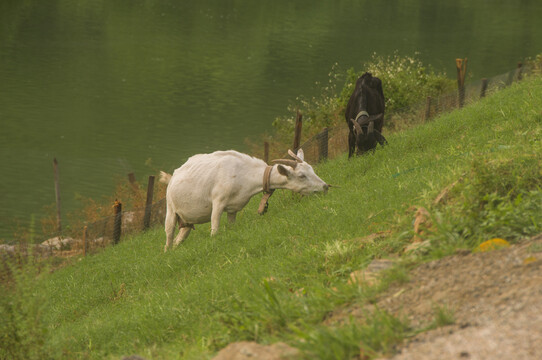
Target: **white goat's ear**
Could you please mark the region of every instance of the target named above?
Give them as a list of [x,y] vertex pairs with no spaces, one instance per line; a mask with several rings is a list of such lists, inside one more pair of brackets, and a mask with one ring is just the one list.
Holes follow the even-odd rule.
[[[288,153],[289,155],[298,162],[301,163],[304,161],[303,158],[301,158],[291,150],[289,148]],[[301,154],[302,156],[304,155],[302,150],[300,148],[299,150],[301,150]],[[299,155],[299,151],[298,152]]]
[[302,149],[300,148],[299,150],[298,148],[297,155],[300,159],[304,161],[304,153]]
[[287,177],[290,175],[290,170],[286,167],[280,164],[278,166],[277,164],[277,169],[280,174]]

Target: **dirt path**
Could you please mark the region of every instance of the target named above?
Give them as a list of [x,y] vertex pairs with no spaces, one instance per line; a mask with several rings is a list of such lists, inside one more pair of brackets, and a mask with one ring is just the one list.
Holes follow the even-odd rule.
[[[421,265],[412,271],[408,283],[392,287],[378,298],[377,306],[396,315],[406,317],[411,325],[418,327],[427,326],[434,322],[437,308],[449,310],[454,323],[422,333],[408,340],[398,348],[399,353],[390,359],[396,360],[451,359],[542,359],[542,234],[527,241],[504,249],[480,253],[463,252]],[[351,316],[362,316],[363,308],[352,308],[341,310]]]

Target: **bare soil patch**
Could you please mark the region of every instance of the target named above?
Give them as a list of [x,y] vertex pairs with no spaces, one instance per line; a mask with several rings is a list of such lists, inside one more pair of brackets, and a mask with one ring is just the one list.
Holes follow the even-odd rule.
[[[398,353],[391,358],[395,360],[420,359],[542,359],[542,347],[540,343],[542,336],[542,234],[504,249],[482,252],[460,251],[455,255],[422,264],[411,271],[408,283],[392,286],[378,298],[374,306],[408,320],[409,324],[418,329],[430,326],[435,323],[435,314],[441,309],[449,312],[453,324],[420,333],[399,346]],[[369,308],[358,305],[336,311],[326,323],[341,322],[348,318],[358,318],[361,322]]]

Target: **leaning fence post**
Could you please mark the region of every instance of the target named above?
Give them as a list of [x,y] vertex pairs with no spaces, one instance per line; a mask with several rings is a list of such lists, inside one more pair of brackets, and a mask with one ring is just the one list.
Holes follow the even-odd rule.
[[56,157],[55,157],[53,161],[54,178],[55,188],[56,205],[57,211],[57,230],[59,233],[62,231],[61,220],[61,204],[60,193],[59,176],[59,172],[58,163]]
[[431,96],[428,96],[426,99],[425,114],[424,121],[426,121],[430,119],[431,111]]
[[467,63],[467,58],[463,59],[462,59],[457,58],[456,61],[457,74],[458,88],[459,103],[459,107],[463,107],[465,98],[465,93],[464,82],[466,73]]
[[113,236],[113,240],[114,244],[118,244],[120,240],[121,233],[122,217],[122,204],[117,200],[115,200],[114,207],[114,223]]
[[481,98],[485,97],[487,88],[488,88],[488,84],[489,82],[487,78],[484,78],[480,81],[482,81],[480,97]]
[[327,127],[323,129],[323,130],[319,135],[319,162],[327,158],[328,156],[328,129]]
[[264,160],[267,165],[269,162],[269,144],[266,140],[266,142],[264,142]]
[[301,114],[298,109],[296,116],[294,139],[292,151],[296,152],[300,145],[300,141],[302,128],[302,114]]
[[149,177],[147,190],[147,194],[145,210],[144,217],[143,225],[143,229],[148,229],[150,225],[150,222],[152,206],[153,197],[154,181],[155,177],[151,175]]

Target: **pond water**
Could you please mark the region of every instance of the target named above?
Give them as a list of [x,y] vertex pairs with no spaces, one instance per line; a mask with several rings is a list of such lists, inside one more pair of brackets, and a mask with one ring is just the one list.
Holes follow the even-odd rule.
[[248,150],[244,140],[271,131],[273,118],[286,114],[288,105],[299,95],[311,96],[319,92],[316,82],[326,82],[334,63],[343,71],[351,67],[358,69],[375,53],[382,55],[420,53],[419,58],[439,71],[455,76],[454,58],[468,56],[471,79],[492,76],[513,69],[518,61],[542,52],[542,2],[525,0],[516,2],[489,0],[434,1],[430,0],[372,1],[313,0],[285,1],[212,0],[192,2],[157,0],[80,0],[1,0],[0,8],[0,239],[9,240],[15,223],[28,226],[32,218],[40,219],[44,206],[54,204],[53,157],[59,159],[63,213],[78,208],[80,197],[98,197],[111,194],[118,179],[133,171],[142,183],[159,169],[171,170],[179,166],[192,154],[223,149]]

